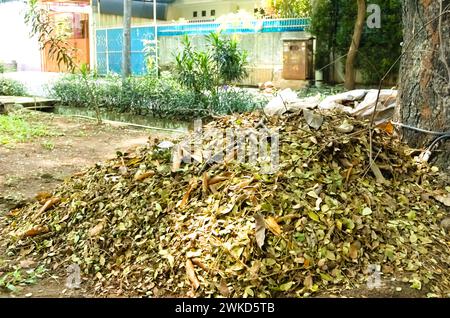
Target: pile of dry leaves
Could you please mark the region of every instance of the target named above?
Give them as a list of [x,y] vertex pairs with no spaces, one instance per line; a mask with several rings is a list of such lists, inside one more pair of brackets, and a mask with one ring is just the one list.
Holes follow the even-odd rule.
[[[417,164],[412,158],[412,151],[389,134],[389,127],[381,127],[375,130],[373,137],[373,154],[376,166],[382,177],[377,179],[369,165],[369,139],[368,124],[341,113],[305,114],[291,114],[281,117],[266,118],[260,113],[227,116],[205,125],[202,129],[244,129],[259,127],[256,133],[244,133],[246,141],[259,134],[279,128],[279,166],[270,174],[261,172],[268,158],[260,157],[238,162],[236,145],[217,138],[204,138],[201,142],[202,149],[191,152],[184,147],[172,148],[170,142],[141,148],[131,153],[119,153],[116,159],[98,164],[94,167],[69,179],[53,193],[41,193],[36,203],[10,212],[8,226],[3,234],[9,237],[8,253],[19,256],[32,255],[41,263],[54,270],[63,270],[73,263],[79,264],[84,277],[89,277],[96,292],[157,296],[172,295],[251,297],[305,296],[319,291],[336,292],[366,284],[377,265],[383,274],[383,280],[391,275],[410,283],[412,288],[428,288],[432,294],[445,297],[450,290],[450,260],[449,237],[439,223],[445,218],[450,187],[433,185],[439,174],[438,168]],[[218,164],[209,160],[221,146],[229,151]],[[266,137],[268,149],[276,138]],[[182,162],[188,156],[192,163]]]

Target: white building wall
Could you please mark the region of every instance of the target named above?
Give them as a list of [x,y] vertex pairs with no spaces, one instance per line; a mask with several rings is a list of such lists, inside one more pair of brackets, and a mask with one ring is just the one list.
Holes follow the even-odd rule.
[[28,26],[24,23],[24,16],[26,11],[27,5],[24,1],[11,1],[13,2],[0,3],[0,62],[6,62],[17,61],[17,71],[41,71],[41,55],[38,42],[36,38],[30,39]]

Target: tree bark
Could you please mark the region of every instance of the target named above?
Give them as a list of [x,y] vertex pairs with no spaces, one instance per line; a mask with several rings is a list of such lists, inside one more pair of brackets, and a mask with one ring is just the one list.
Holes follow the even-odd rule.
[[344,85],[346,89],[351,90],[355,88],[355,72],[354,65],[359,47],[360,42],[365,22],[366,6],[365,0],[357,0],[358,12],[351,44],[347,55],[345,69],[345,80]]
[[123,38],[122,61],[122,78],[125,79],[131,74],[130,51],[131,43],[130,34],[131,24],[131,20],[132,0],[123,0],[124,9],[123,12]]
[[[404,37],[403,54],[400,68],[399,101],[396,111],[395,120],[414,127],[441,132],[450,132],[450,12],[450,0],[403,0],[403,33]],[[450,139],[446,138],[437,143],[430,161],[450,172]],[[413,147],[420,148],[427,148],[437,136],[426,134],[403,128],[402,133],[402,138]]]

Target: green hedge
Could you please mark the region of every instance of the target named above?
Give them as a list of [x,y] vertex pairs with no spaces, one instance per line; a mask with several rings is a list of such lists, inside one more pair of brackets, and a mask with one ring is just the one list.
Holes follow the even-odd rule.
[[23,84],[15,80],[6,78],[0,76],[0,96],[26,96],[28,95],[26,90]]
[[213,97],[200,98],[194,92],[182,87],[170,74],[163,74],[159,79],[152,76],[136,77],[130,77],[124,83],[118,75],[111,75],[99,78],[90,77],[88,80],[89,88],[85,83],[80,75],[67,75],[55,83],[50,92],[52,96],[59,99],[62,105],[93,108],[89,90],[93,91],[101,108],[121,112],[126,112],[143,115],[168,116],[182,118],[203,117],[212,114],[226,114],[236,112],[250,111],[263,105],[264,101],[245,91],[230,89],[222,89],[218,95]]

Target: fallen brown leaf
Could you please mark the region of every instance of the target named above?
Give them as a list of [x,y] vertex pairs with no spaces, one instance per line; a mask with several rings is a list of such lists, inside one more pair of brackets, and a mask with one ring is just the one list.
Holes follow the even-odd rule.
[[282,229],[281,228],[277,222],[273,217],[270,216],[265,219],[265,224],[267,229],[271,231],[273,234],[277,236],[281,234],[282,233]]
[[47,226],[42,226],[38,225],[40,226],[36,226],[29,230],[25,232],[21,235],[21,238],[31,237],[35,237],[35,236],[47,233],[49,230]]
[[92,237],[96,236],[102,232],[104,226],[104,222],[102,221],[99,223],[95,226],[89,230],[89,236]]
[[151,170],[150,171],[144,172],[135,176],[134,179],[136,181],[142,181],[149,177],[154,176],[155,174],[155,172]]
[[44,191],[42,192],[38,192],[35,197],[35,198],[39,203],[43,204],[49,199],[52,197],[52,194],[48,192],[44,192]]
[[255,232],[257,245],[258,245],[261,249],[264,244],[265,238],[265,222],[263,216],[258,214],[259,215],[254,216],[256,224],[255,225]]
[[222,296],[227,297],[231,296],[230,295],[230,291],[225,280],[223,279],[221,279],[220,284],[217,285],[217,287]]
[[24,269],[32,268],[36,263],[36,262],[30,259],[24,259],[26,260],[21,260],[19,264],[20,267]]
[[32,220],[36,220],[41,214],[50,209],[61,202],[61,199],[57,197],[53,197],[53,198],[47,200],[45,203],[40,209],[34,216],[32,219]]
[[211,273],[211,269],[207,266],[198,258],[191,258],[192,263],[197,266],[204,270],[204,271],[209,273],[210,271]]
[[186,273],[193,289],[196,290],[199,288],[200,284],[196,275],[194,267],[192,261],[189,259],[187,259],[186,262]]
[[209,185],[213,185],[217,183],[219,183],[225,181],[229,179],[229,177],[218,175],[220,176],[215,176],[209,179],[208,184]]

